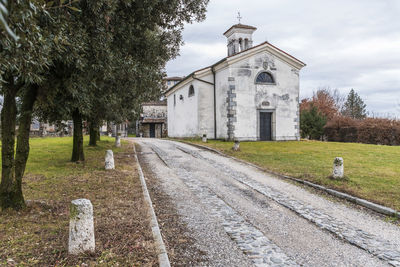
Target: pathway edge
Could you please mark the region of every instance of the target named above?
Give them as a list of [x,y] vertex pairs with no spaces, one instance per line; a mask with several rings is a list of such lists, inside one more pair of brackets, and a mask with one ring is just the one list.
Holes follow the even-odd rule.
[[151,219],[151,226],[153,235],[156,245],[158,257],[160,267],[170,267],[170,264],[166,248],[165,247],[157,220],[157,218],[153,206],[152,201],[149,194],[142,169],[139,161],[137,156],[136,147],[136,143],[133,144],[134,150],[134,156],[136,161],[142,187],[144,197],[145,201],[149,208]]

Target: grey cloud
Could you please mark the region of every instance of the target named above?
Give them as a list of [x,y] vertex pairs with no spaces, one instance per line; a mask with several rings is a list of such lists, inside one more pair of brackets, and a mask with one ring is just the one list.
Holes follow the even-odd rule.
[[222,0],[211,0],[206,20],[201,23],[186,25],[184,36],[186,44],[181,51],[181,56],[167,64],[167,73],[172,76],[179,75],[186,75],[196,69],[212,64],[226,55],[226,44],[223,32],[237,22],[236,16],[239,9],[243,18],[241,23],[255,26],[259,29],[254,34],[254,43],[257,44],[266,40],[305,62],[307,66],[301,71],[301,97],[307,97],[312,95],[312,91],[322,86],[328,86],[339,89],[345,95],[352,87],[362,96],[367,104],[367,109],[375,113],[400,115],[400,21],[397,16],[400,12],[400,1],[396,0],[337,0],[333,1],[309,0],[298,1],[294,0],[267,1],[263,0],[249,0],[245,1],[237,0],[228,1]]

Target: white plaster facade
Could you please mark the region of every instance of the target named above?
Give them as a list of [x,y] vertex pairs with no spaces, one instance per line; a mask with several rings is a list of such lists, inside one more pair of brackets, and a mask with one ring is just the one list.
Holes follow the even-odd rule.
[[[245,43],[250,47],[234,54],[225,58],[211,66],[194,72],[172,87],[166,92],[168,111],[168,132],[170,137],[199,137],[206,133],[208,138],[248,140],[299,140],[299,72],[305,64],[267,42],[251,48],[251,34],[256,28],[239,24],[231,27],[225,34],[228,39],[228,56],[232,51],[232,44],[237,43],[236,39],[249,40]],[[273,79],[269,82],[257,82],[257,76],[262,73]],[[189,96],[189,89],[191,85],[194,90],[194,95]]]

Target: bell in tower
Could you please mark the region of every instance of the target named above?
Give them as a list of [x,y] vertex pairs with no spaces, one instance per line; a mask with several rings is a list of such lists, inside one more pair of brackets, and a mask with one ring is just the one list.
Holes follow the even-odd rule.
[[[228,56],[231,56],[248,49],[252,47],[252,36],[253,32],[258,28],[256,28],[252,26],[241,24],[239,18],[239,23],[234,25],[227,30],[224,34],[224,35],[227,39]],[[239,13],[239,17],[240,19],[240,15]]]

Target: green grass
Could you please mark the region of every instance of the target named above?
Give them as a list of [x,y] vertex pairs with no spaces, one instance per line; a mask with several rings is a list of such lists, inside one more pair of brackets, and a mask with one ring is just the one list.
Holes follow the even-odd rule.
[[[237,152],[232,151],[233,142],[229,142],[209,140],[206,145],[233,156],[255,164],[269,170],[313,182],[348,193],[400,210],[400,146],[387,146],[350,143],[322,142],[315,141],[267,142],[241,142],[240,147],[241,151]],[[329,178],[332,172],[333,161],[335,157],[343,157],[346,179],[340,181]],[[205,145],[199,140],[187,140],[187,141]]]
[[[93,160],[90,159],[103,155],[106,149],[111,149],[115,152],[120,152],[122,148],[117,148],[113,147],[116,138],[102,136],[96,147],[88,146],[89,136],[84,136],[84,148],[85,156],[88,161],[83,165],[70,162],[72,151],[72,137],[68,137],[56,138],[52,137],[42,138],[30,138],[30,151],[25,174],[41,175],[47,178],[55,177],[59,175],[65,176],[74,174],[77,175],[82,173],[88,171],[88,168],[97,169],[93,164]],[[0,144],[0,152],[1,150],[1,142]],[[0,163],[0,171],[1,169],[1,161]]]
[[84,149],[86,160],[85,165],[69,162],[72,154],[72,137],[56,138],[48,137],[50,138],[39,138],[31,139],[31,148],[28,162],[26,170],[26,173],[42,175],[48,178],[55,177],[59,175],[67,176],[68,175],[78,175],[88,171],[88,168],[94,170],[104,167],[93,165],[93,158],[104,157],[105,150],[112,149],[114,153],[121,151],[121,148],[112,147],[116,138],[102,136],[101,140],[95,148],[88,145],[89,136],[84,136]]

